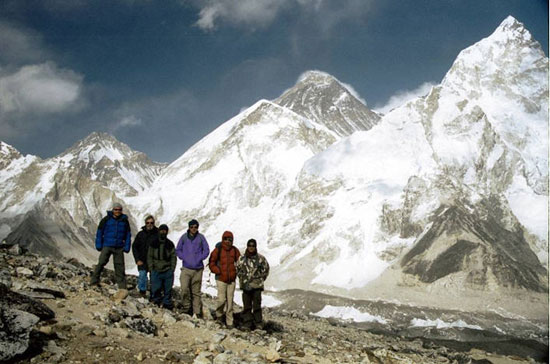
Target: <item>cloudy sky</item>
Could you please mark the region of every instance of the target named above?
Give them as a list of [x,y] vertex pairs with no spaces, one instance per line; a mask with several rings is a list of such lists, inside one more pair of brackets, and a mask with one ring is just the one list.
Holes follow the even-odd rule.
[[171,162],[219,125],[259,99],[274,99],[294,84],[302,73],[308,70],[323,70],[351,86],[371,109],[383,110],[440,82],[460,51],[487,36],[510,14],[522,22],[541,44],[548,56],[548,0],[416,0],[412,1],[356,0],[0,0],[0,138],[25,154],[34,154],[46,158],[58,154],[93,131],[107,132],[158,161]]

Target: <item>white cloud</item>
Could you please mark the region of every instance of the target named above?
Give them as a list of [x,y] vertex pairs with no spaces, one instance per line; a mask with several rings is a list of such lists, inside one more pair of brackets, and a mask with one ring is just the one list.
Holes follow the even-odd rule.
[[111,128],[111,132],[115,133],[114,132],[122,128],[130,128],[140,126],[144,125],[143,124],[143,120],[133,115],[127,115],[129,116],[125,116],[121,119]]
[[79,98],[82,92],[82,76],[70,70],[60,69],[53,63],[49,62],[41,64],[24,66],[14,73],[4,75],[0,75],[0,114],[14,114],[57,113],[71,110],[78,106]]
[[309,6],[318,4],[321,0],[211,0],[198,3],[200,8],[199,19],[195,24],[204,30],[214,30],[218,22],[227,22],[233,25],[240,25],[254,27],[265,27],[272,23],[281,10],[294,4],[298,4],[302,6]]
[[429,82],[425,82],[415,89],[411,90],[401,90],[392,95],[385,104],[378,104],[374,106],[373,110],[377,112],[385,114],[397,107],[398,107],[415,98],[427,95],[432,87],[436,86],[436,84]]
[[0,50],[0,64],[15,64],[34,63],[49,57],[49,53],[43,45],[41,35],[34,31],[26,28],[19,27],[5,21],[0,21]]

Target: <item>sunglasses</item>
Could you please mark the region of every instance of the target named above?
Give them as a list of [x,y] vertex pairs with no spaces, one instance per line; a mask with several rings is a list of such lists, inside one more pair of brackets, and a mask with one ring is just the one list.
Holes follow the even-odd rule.
[[154,225],[154,221],[150,221],[148,222],[144,223],[147,225]]
[[198,229],[198,226],[197,225],[193,225],[188,228],[192,229]]
[[120,208],[114,208],[113,211],[122,211],[122,209]]
[[225,237],[224,239],[223,237],[223,240],[233,242],[233,238],[229,237]]
[[254,248],[257,246],[253,245],[247,245],[247,247],[254,247]]

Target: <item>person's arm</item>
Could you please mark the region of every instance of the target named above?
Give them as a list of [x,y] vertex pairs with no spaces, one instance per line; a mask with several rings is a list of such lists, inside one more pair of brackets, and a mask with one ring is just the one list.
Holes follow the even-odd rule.
[[237,271],[237,275],[240,279],[244,278],[245,273],[244,266],[244,261],[245,257],[243,256],[242,256],[237,260],[236,267]]
[[263,258],[263,265],[262,263],[263,268],[261,276],[264,281],[266,280],[269,274],[270,268],[269,264],[266,258],[262,256]]
[[210,252],[208,243],[205,237],[203,235],[201,241],[202,253],[201,260],[207,259],[210,253]]
[[147,268],[148,272],[151,272],[153,269],[154,262],[153,255],[153,248],[149,247],[148,246],[147,253],[147,263],[148,261]]
[[183,261],[184,259],[183,247],[184,245],[184,240],[185,232],[180,238],[177,245],[176,250],[176,256]]
[[128,221],[126,222],[127,226],[127,231],[125,241],[124,252],[128,254],[131,248],[131,230],[129,222]]
[[171,271],[174,272],[176,268],[177,261],[175,251],[173,248],[171,251],[170,257],[171,261]]
[[96,233],[95,245],[97,250],[100,251],[103,247],[103,238],[105,225],[108,217],[104,217],[100,222]]
[[221,270],[219,266],[217,264],[219,252],[219,249],[214,249],[210,255],[209,264],[208,263],[211,272],[218,275],[221,274]]
[[[138,234],[136,236],[132,245],[132,251],[134,259],[137,265],[141,265],[137,263],[145,261],[142,259],[144,258],[138,249],[138,247],[140,240],[142,232],[138,232]],[[145,257],[146,259],[147,252],[145,252]]]

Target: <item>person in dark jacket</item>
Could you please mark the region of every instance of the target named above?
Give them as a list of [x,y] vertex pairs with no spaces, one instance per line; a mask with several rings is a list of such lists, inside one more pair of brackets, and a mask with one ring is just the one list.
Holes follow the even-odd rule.
[[158,230],[155,224],[155,220],[153,216],[149,215],[145,219],[145,224],[137,234],[132,245],[132,251],[139,273],[137,286],[142,297],[146,297],[146,293],[148,280],[147,273],[149,270],[147,264],[147,252],[151,243],[158,238]]
[[[182,235],[177,244],[176,253],[177,257],[182,260],[182,265],[180,277],[180,285],[182,294],[183,312],[198,316],[202,316],[202,307],[201,292],[202,278],[204,267],[203,260],[208,258],[210,252],[208,243],[205,237],[198,232],[199,222],[194,219],[188,223],[189,229]],[[191,309],[191,302],[192,304],[192,312]]]
[[126,283],[124,257],[123,253],[129,253],[131,245],[131,230],[127,215],[122,213],[123,209],[121,203],[113,203],[112,211],[108,211],[107,214],[100,222],[97,230],[95,244],[96,248],[100,253],[99,260],[91,276],[90,284],[99,286],[101,273],[105,266],[109,261],[111,255],[113,255],[113,261],[115,273],[115,279],[119,289],[126,290]]
[[152,299],[154,303],[167,309],[173,309],[172,296],[172,288],[174,280],[174,273],[176,266],[176,257],[174,244],[167,236],[169,230],[167,225],[163,224],[158,227],[158,237],[150,244],[147,256],[147,260],[151,273]]
[[218,320],[222,321],[225,313],[225,320],[228,328],[233,328],[233,300],[236,284],[237,271],[235,264],[240,256],[239,250],[233,246],[233,234],[229,231],[225,231],[222,236],[222,240],[211,253],[209,261],[209,269],[216,275],[217,293],[217,297],[216,316]]
[[254,323],[256,328],[262,329],[264,325],[263,322],[261,304],[261,294],[264,288],[264,282],[268,276],[270,267],[265,257],[261,255],[257,252],[257,243],[255,239],[250,239],[247,243],[245,254],[240,257],[236,265],[241,289],[242,290],[243,308],[242,317],[244,328],[251,328]]

